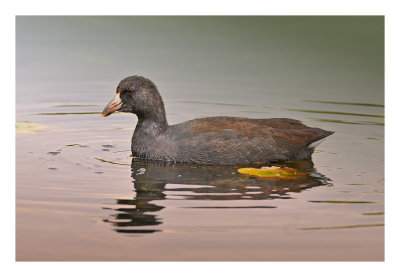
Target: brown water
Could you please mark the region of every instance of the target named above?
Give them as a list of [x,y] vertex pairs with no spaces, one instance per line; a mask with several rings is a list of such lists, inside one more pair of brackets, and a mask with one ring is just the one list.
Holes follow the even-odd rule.
[[[16,172],[16,260],[33,260],[263,260],[384,260],[384,152],[383,17],[241,17],[17,17]],[[235,167],[220,167],[160,164],[131,160],[130,140],[136,121],[135,115],[118,113],[106,118],[99,117],[103,107],[111,98],[119,80],[133,74],[143,75],[155,81],[165,101],[169,123],[173,124],[198,117],[217,115],[243,116],[256,118],[287,117],[298,119],[309,125],[337,132],[319,146],[313,156],[314,165],[306,163],[289,164],[306,172],[306,176],[296,179],[263,179],[240,175]]]

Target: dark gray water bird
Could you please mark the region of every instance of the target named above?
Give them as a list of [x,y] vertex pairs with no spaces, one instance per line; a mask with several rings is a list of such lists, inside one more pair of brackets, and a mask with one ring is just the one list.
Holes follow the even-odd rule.
[[219,165],[255,165],[278,161],[290,161],[310,159],[315,147],[326,137],[334,133],[333,132],[306,126],[297,120],[284,118],[256,119],[240,117],[230,117],[222,116],[199,118],[173,125],[168,125],[163,101],[155,84],[149,79],[139,76],[131,76],[122,80],[117,87],[115,96],[103,110],[102,116],[107,116],[116,111],[133,113],[137,115],[138,121],[132,139],[131,149],[133,156],[150,160],[158,160],[168,162]]

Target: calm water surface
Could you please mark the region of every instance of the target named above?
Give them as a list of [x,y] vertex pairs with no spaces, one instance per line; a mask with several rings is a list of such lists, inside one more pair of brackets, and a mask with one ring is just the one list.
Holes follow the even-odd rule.
[[[16,260],[32,260],[305,260],[384,260],[384,109],[383,72],[383,17],[239,17],[17,17],[16,170]],[[309,125],[337,132],[322,143],[313,156],[313,163],[288,164],[307,172],[306,176],[294,180],[254,178],[237,174],[237,167],[220,166],[167,165],[131,159],[130,140],[137,120],[133,114],[116,113],[104,119],[99,114],[111,98],[120,79],[133,74],[145,75],[156,83],[164,99],[169,123],[173,124],[199,117],[218,115],[242,116],[255,118],[286,117],[298,119]]]

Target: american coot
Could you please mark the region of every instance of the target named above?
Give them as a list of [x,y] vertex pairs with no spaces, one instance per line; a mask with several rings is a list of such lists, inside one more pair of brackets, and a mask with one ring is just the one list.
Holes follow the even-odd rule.
[[306,159],[310,159],[316,145],[324,138],[334,133],[317,128],[310,128],[297,120],[284,118],[258,119],[239,117],[227,117],[223,116],[200,118],[173,125],[168,125],[163,101],[154,83],[150,80],[140,76],[131,76],[122,80],[117,87],[115,96],[107,105],[103,111],[102,116],[107,116],[116,111],[133,113],[137,115],[138,121],[132,139],[131,149],[133,156],[145,159],[169,162],[204,164],[235,165],[263,164],[276,161],[292,161]]

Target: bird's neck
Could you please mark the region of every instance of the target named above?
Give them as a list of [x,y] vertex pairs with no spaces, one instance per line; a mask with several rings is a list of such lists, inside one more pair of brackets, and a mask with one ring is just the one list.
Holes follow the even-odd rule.
[[150,113],[142,114],[137,114],[138,120],[134,133],[134,136],[156,136],[166,131],[168,125],[166,117],[165,109],[163,106],[155,110]]

